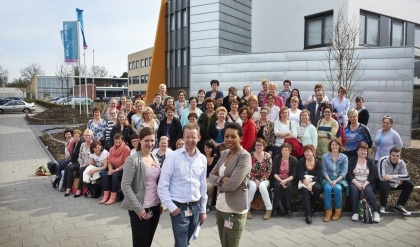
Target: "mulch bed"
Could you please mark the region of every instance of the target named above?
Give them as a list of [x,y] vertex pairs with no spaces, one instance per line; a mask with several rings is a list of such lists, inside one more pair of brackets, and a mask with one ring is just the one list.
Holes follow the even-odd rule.
[[26,118],[30,125],[34,125],[57,124],[68,124],[66,123],[76,124],[87,123],[88,119],[89,119],[86,115],[86,110],[82,110],[82,114],[80,114],[80,109],[78,108],[73,109],[69,106],[58,106],[39,113],[35,115],[26,115]]

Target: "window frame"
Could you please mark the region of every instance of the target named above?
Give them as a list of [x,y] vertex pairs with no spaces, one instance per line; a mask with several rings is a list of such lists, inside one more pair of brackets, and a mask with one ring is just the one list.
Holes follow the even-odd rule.
[[[334,26],[334,10],[329,10],[327,11],[326,11],[307,16],[304,17],[304,49],[310,49],[329,46],[327,45],[330,44],[326,42],[325,25],[327,18],[331,17],[333,26],[332,27]],[[308,45],[308,39],[307,41],[308,35],[308,31],[309,31],[308,27],[308,23],[312,21],[317,21],[319,20],[323,21],[322,22],[321,27],[321,43],[319,44],[312,45]]]

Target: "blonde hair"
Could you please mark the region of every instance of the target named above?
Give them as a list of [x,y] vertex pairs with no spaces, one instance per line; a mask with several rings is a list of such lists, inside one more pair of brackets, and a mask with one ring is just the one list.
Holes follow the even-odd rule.
[[268,79],[263,79],[261,82],[262,85],[266,83],[269,84],[270,83]]
[[152,120],[153,119],[155,118],[155,115],[151,107],[145,107],[142,112],[142,117],[144,120],[144,115],[149,112],[150,112]]
[[271,83],[268,85],[268,89],[275,89],[277,92],[278,88],[278,85],[275,83]]
[[221,111],[222,111],[227,114],[227,109],[225,107],[221,106],[217,108],[216,111],[216,115]]

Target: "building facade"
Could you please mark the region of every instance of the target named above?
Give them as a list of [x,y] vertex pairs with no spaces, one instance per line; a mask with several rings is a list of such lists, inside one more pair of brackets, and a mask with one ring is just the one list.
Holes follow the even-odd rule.
[[[219,89],[227,93],[228,88],[234,86],[240,92],[245,85],[249,85],[255,95],[261,90],[261,80],[266,78],[278,84],[281,91],[284,79],[292,80],[292,87],[300,90],[301,98],[305,99],[312,94],[314,85],[319,82],[326,83],[327,46],[333,37],[331,32],[340,12],[346,21],[359,28],[355,54],[361,58],[355,82],[359,93],[365,98],[365,105],[371,114],[371,119],[368,126],[373,134],[381,127],[382,116],[389,115],[394,118],[394,129],[400,133],[405,144],[409,146],[413,117],[413,104],[418,101],[413,100],[415,77],[419,76],[418,63],[420,56],[420,16],[416,14],[420,6],[420,2],[416,0],[407,0],[402,3],[390,0],[333,0],[311,1],[298,0],[294,1],[276,0],[253,1],[249,0],[163,0],[160,16],[166,16],[165,23],[166,37],[156,37],[166,39],[166,51],[154,51],[154,55],[165,52],[166,62],[154,66],[166,66],[166,83],[170,92],[186,88],[188,93],[187,97],[196,95],[199,89],[210,90],[210,81],[217,78],[220,82]],[[335,94],[327,89],[326,93],[330,98]],[[163,83],[152,79],[151,84]]]
[[128,55],[128,95],[131,96],[137,95],[139,94],[145,96],[146,94],[147,84],[149,81],[149,75],[150,67],[152,63],[152,59],[153,47],[134,53]]

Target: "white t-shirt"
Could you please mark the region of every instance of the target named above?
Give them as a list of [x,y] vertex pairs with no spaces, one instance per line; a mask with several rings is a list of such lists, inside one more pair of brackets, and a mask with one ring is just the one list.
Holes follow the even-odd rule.
[[299,109],[297,109],[296,113],[292,113],[291,109],[290,108],[288,109],[289,115],[289,120],[294,122],[299,123],[300,121],[300,116],[301,110]]
[[104,159],[108,158],[108,152],[107,150],[103,150],[100,155],[101,156],[97,156],[94,152],[94,154],[90,154],[90,156],[89,157],[93,159],[95,161],[93,165],[97,167],[102,167],[104,164]]

